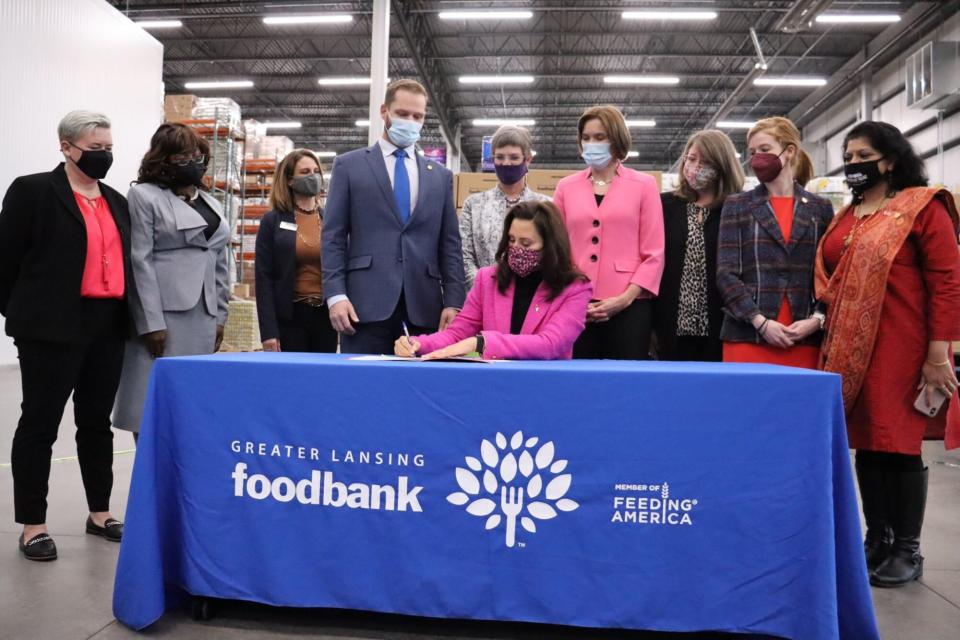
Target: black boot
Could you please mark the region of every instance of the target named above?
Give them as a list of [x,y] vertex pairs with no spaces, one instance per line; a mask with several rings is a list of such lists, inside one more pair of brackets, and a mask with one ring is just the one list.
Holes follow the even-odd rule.
[[899,587],[920,578],[923,572],[923,558],[920,554],[920,538],[927,494],[928,469],[921,472],[889,471],[889,477],[893,479],[891,497],[895,506],[891,520],[894,533],[894,541],[890,555],[870,577],[871,584],[880,587]]
[[887,501],[886,470],[882,468],[866,466],[857,461],[855,467],[867,529],[864,544],[868,574],[874,572],[889,556],[893,538],[887,510]]

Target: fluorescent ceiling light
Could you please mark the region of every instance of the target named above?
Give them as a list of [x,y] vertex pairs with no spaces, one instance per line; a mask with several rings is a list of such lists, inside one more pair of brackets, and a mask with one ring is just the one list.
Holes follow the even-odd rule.
[[253,88],[254,82],[247,80],[236,80],[234,81],[193,81],[184,83],[185,89],[214,89],[237,88]]
[[682,10],[672,11],[638,10],[640,11],[625,11],[621,14],[623,19],[639,20],[688,21],[702,21],[713,20],[717,18],[718,14],[712,11],[686,11]]
[[337,156],[337,152],[333,151],[314,151],[315,155],[319,158],[331,158]]
[[532,119],[489,119],[481,118],[479,119],[474,119],[471,123],[475,126],[501,126],[505,125],[518,126],[534,126],[536,122]]
[[368,120],[358,120],[355,122],[355,126],[360,127],[369,127],[372,121]]
[[145,20],[141,21],[137,21],[134,23],[144,29],[161,28],[178,28],[183,26],[181,20]]
[[716,126],[720,128],[733,129],[749,129],[753,127],[756,123],[756,121],[718,121]]
[[817,87],[827,85],[827,80],[823,78],[778,77],[762,77],[754,80],[755,86],[788,87]]
[[521,19],[529,19],[533,17],[533,12],[524,10],[500,10],[494,11],[487,10],[483,11],[441,11],[438,15],[441,20],[498,20]]
[[459,81],[462,84],[526,84],[533,83],[536,79],[532,76],[521,75],[509,76],[498,76],[460,76]]
[[348,14],[315,14],[313,15],[302,15],[298,16],[288,15],[267,16],[263,18],[263,23],[267,25],[291,25],[314,24],[338,24],[349,23],[353,21],[353,16]]
[[630,158],[634,158],[639,156],[639,152],[637,151],[628,151],[627,157]]
[[646,128],[655,127],[657,123],[653,120],[638,119],[634,120],[626,120],[627,127],[642,127]]
[[323,86],[344,86],[367,85],[371,84],[372,80],[368,77],[327,77],[325,78],[319,78],[317,83]]
[[642,75],[638,76],[604,76],[604,83],[609,84],[653,85],[674,85],[679,84],[681,78],[674,76],[665,76]]
[[275,122],[271,122],[261,123],[261,126],[268,129],[297,129],[301,128],[302,124],[296,121],[277,121]]
[[848,14],[831,14],[827,13],[818,15],[815,19],[816,23],[835,24],[861,24],[894,23],[899,22],[902,18],[896,14],[858,14],[854,13]]

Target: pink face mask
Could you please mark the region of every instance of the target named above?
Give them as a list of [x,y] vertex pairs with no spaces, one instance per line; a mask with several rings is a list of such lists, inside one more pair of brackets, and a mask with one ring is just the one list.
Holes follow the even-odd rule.
[[540,268],[542,257],[542,252],[526,248],[519,245],[509,245],[507,254],[508,265],[517,276],[522,278],[528,276]]
[[685,165],[684,170],[684,175],[690,187],[696,191],[701,191],[713,185],[717,178],[717,172],[714,168],[706,166],[701,166],[697,168],[691,165]]

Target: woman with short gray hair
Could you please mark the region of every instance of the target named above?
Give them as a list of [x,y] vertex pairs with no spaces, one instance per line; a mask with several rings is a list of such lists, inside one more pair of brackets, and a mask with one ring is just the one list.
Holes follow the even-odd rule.
[[86,532],[119,543],[124,526],[108,512],[112,483],[113,439],[110,416],[122,369],[124,337],[128,326],[127,303],[132,291],[130,264],[130,221],[126,198],[100,181],[111,167],[113,142],[108,117],[89,111],[73,111],[64,117],[57,128],[64,161],[51,172],[18,177],[9,185],[0,210],[0,312],[6,319],[6,331],[15,341],[19,356],[23,398],[21,416],[15,433],[11,454],[16,522],[24,525],[18,548],[28,560],[47,561],[57,559],[57,549],[46,528],[47,495],[52,449],[67,400],[73,394],[78,459],[90,514],[85,525]]
[[532,139],[528,129],[506,125],[499,128],[492,138],[492,150],[498,183],[493,189],[469,196],[464,203],[459,221],[467,289],[472,288],[478,269],[496,264],[495,257],[502,233],[503,224],[509,209],[520,202],[530,200],[539,201],[550,200],[548,196],[535,192],[526,185],[525,177],[533,158]]

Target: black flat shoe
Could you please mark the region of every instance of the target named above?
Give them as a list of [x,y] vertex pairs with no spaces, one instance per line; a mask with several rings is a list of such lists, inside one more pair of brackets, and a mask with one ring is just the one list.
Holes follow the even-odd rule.
[[113,542],[121,542],[123,531],[123,524],[112,518],[108,518],[105,522],[105,526],[101,527],[96,525],[92,520],[89,516],[86,522],[86,533],[99,536]]
[[57,551],[56,546],[51,536],[46,533],[42,533],[35,536],[25,543],[22,534],[19,538],[19,550],[27,559],[35,561],[51,561],[57,559]]

